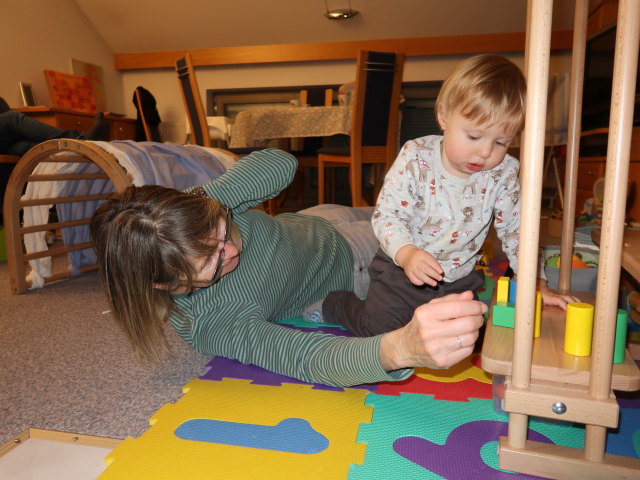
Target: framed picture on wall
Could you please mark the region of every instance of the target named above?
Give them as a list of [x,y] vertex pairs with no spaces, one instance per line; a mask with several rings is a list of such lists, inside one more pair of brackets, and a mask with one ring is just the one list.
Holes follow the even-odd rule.
[[36,106],[37,104],[36,98],[33,89],[32,84],[24,82],[20,82],[20,87],[23,105],[27,107],[32,106]]
[[84,76],[75,75],[49,70],[45,70],[44,72],[53,106],[81,112],[93,113],[97,113],[96,103],[92,88],[88,78]]
[[101,66],[72,58],[70,60],[72,73],[75,75],[86,76],[92,88],[97,110],[103,112],[107,111],[106,103],[106,99],[103,70]]

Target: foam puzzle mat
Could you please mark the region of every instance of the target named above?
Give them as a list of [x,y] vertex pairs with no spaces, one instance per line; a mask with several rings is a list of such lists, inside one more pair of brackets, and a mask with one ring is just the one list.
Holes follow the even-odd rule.
[[249,380],[227,379],[218,382],[196,379],[185,385],[183,397],[174,404],[165,404],[150,420],[151,427],[137,439],[125,439],[106,459],[107,467],[99,479],[187,479],[289,478],[346,478],[351,464],[363,462],[366,445],[356,442],[360,423],[371,421],[372,407],[365,405],[366,390],[351,389],[341,392],[314,390],[308,385],[284,384],[278,387],[251,384]]
[[[507,434],[507,415],[496,408],[492,392],[492,377],[478,367],[479,355],[475,355],[448,370],[436,371],[418,368],[412,377],[402,382],[388,382],[345,389],[307,383],[217,356],[212,359],[205,374],[185,385],[183,397],[174,404],[165,404],[150,420],[150,428],[137,439],[127,438],[106,459],[107,467],[99,480],[150,479],[270,478],[365,479],[519,479],[539,478],[498,469],[497,438]],[[640,458],[640,392],[620,394],[620,426],[607,434],[607,453]],[[584,426],[531,419],[529,439],[580,448],[584,439]],[[340,327],[308,324],[300,319],[288,321],[289,328],[321,328],[331,333],[346,334]]]
[[[479,355],[475,354],[448,370],[417,369],[408,380],[345,388],[308,383],[222,357],[215,357],[208,363],[206,374],[184,386],[184,396],[174,404],[166,404],[149,420],[150,428],[138,438],[126,438],[106,459],[107,467],[99,480],[150,479],[156,480],[185,478],[194,479],[326,479],[369,480],[394,478],[463,480],[520,479],[540,478],[498,469],[498,437],[507,435],[508,417],[494,401],[492,376],[479,368]],[[640,392],[617,393],[620,410],[619,428],[607,430],[607,453],[640,458]],[[582,449],[584,439],[584,425],[530,418],[529,439]],[[317,329],[337,335],[349,335],[341,327],[306,322],[299,318],[280,322],[285,327],[304,330]],[[485,285],[478,293],[482,301],[490,299],[495,276],[487,275]]]

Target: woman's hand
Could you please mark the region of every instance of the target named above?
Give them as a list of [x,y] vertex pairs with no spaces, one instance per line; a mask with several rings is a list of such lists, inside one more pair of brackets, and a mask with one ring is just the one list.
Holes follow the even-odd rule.
[[384,369],[388,371],[411,367],[448,368],[454,365],[471,354],[478,336],[480,327],[485,323],[483,315],[488,309],[484,303],[474,300],[472,292],[468,291],[460,294],[454,294],[433,300],[417,308],[410,322],[402,328],[385,334],[382,338],[380,349],[380,360]]
[[433,287],[437,285],[437,283],[443,279],[443,269],[435,258],[427,252],[413,245],[405,245],[399,249],[396,255],[396,262],[404,271],[411,283],[418,286],[427,284]]

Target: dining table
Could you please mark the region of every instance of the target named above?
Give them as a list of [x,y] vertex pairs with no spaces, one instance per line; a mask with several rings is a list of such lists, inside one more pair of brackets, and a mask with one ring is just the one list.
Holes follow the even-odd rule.
[[230,148],[254,147],[263,147],[270,139],[317,137],[324,137],[339,134],[349,135],[351,131],[351,106],[284,106],[282,107],[258,108],[243,110],[237,114],[231,127]]

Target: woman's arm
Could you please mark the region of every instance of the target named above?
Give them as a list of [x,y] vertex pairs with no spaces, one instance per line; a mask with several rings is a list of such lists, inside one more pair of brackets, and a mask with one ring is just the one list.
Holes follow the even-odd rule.
[[[200,353],[219,355],[260,366],[271,371],[310,382],[341,386],[346,386],[383,381],[403,380],[412,374],[412,367],[448,368],[471,354],[487,309],[486,304],[474,300],[471,291],[439,298],[417,308],[410,323],[398,330],[374,337],[350,337],[336,336],[320,332],[304,332],[263,320],[259,306],[238,306],[235,315],[228,311],[219,317],[214,314],[197,328],[197,336],[189,340]],[[213,305],[211,311],[218,310]]]
[[259,306],[237,306],[234,314],[227,309],[224,315],[213,315],[199,326],[195,337],[187,340],[201,353],[217,355],[238,360],[244,363],[253,364],[277,373],[309,382],[340,386],[348,386],[381,381],[401,380],[411,375],[412,371],[408,369],[390,373],[384,370],[379,359],[380,342],[381,336],[368,338],[337,336],[321,332],[307,332],[272,323],[264,319]]
[[235,165],[217,179],[203,186],[208,196],[216,199],[232,208],[235,212],[240,213],[265,201],[276,196],[291,183],[297,168],[297,159],[292,155],[279,149],[266,149],[257,151],[239,159]]

